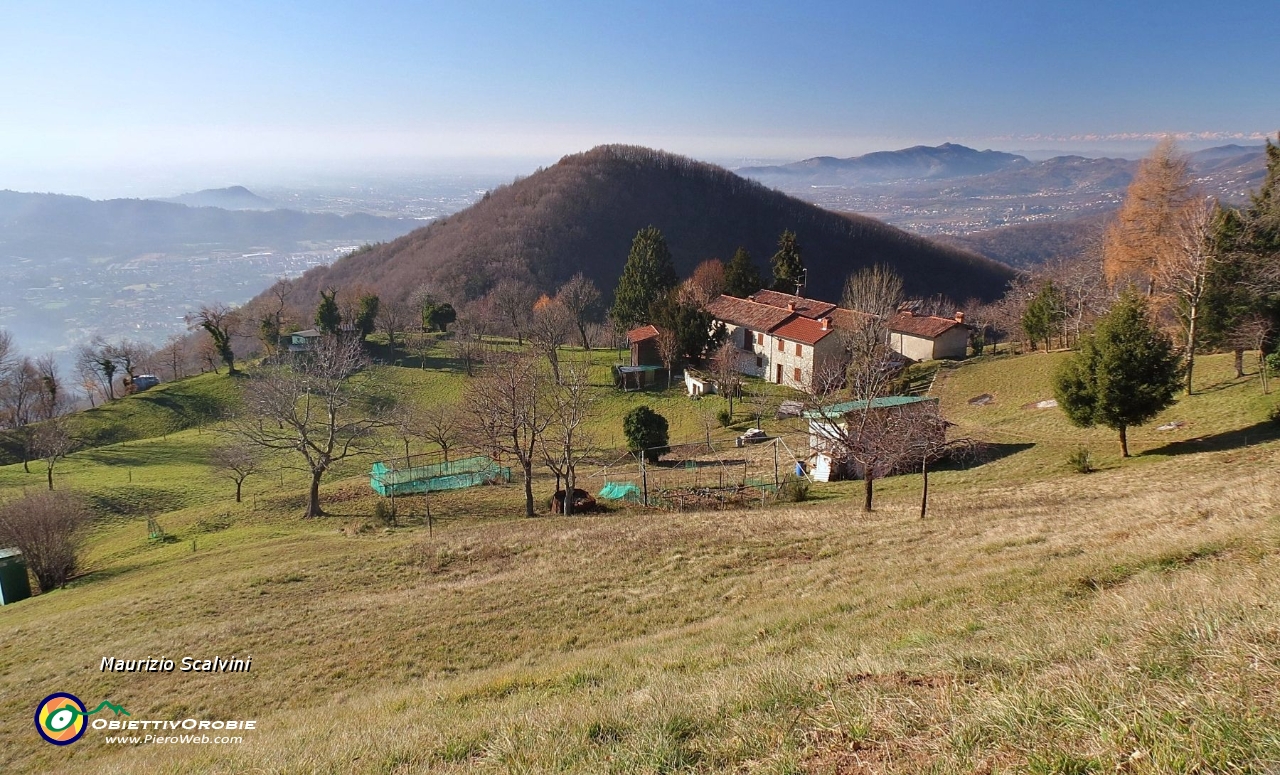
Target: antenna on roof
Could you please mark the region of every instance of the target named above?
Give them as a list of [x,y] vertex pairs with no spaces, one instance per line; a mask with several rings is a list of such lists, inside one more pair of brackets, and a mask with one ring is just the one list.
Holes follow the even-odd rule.
[[802,268],[800,277],[796,283],[796,297],[803,297],[803,290],[807,283],[807,268]]

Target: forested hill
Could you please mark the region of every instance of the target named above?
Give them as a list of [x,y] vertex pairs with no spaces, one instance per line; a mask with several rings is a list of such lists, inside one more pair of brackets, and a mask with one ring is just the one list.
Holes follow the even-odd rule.
[[493,191],[471,207],[400,238],[308,272],[301,279],[298,303],[309,304],[321,288],[369,284],[386,298],[402,298],[427,282],[457,302],[478,298],[504,277],[523,279],[549,291],[576,272],[583,271],[611,297],[637,230],[653,224],[665,235],[679,272],[686,276],[698,262],[715,256],[727,260],[738,246],[745,246],[765,272],[782,231],[795,230],[808,271],[810,296],[838,299],[847,276],[859,267],[881,262],[892,266],[904,276],[909,292],[923,294],[944,293],[957,300],[1000,296],[1013,271],[1005,265],[956,247],[941,245],[866,217],[833,213],[745,179],[716,166],[654,150],[629,146],[603,146],[564,158],[551,167]]

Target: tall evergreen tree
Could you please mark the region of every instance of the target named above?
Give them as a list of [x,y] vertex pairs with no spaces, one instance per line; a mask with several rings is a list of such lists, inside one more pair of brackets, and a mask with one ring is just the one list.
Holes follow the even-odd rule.
[[1251,194],[1250,205],[1239,209],[1224,207],[1220,209],[1214,237],[1215,269],[1207,279],[1204,298],[1204,322],[1205,342],[1212,346],[1229,346],[1235,353],[1236,377],[1243,376],[1243,345],[1238,334],[1240,327],[1258,315],[1271,320],[1273,330],[1280,331],[1280,273],[1275,268],[1280,255],[1280,146],[1267,140],[1267,174],[1259,190]]
[[796,294],[803,288],[804,278],[804,267],[795,233],[786,229],[779,238],[778,250],[771,259],[771,264],[773,272],[773,290],[792,294]]
[[725,269],[724,284],[724,293],[728,295],[743,298],[755,293],[765,286],[756,264],[744,247],[738,247]]
[[615,301],[610,314],[616,325],[625,330],[648,321],[651,306],[679,282],[670,252],[663,236],[657,228],[650,226],[639,231],[633,240],[629,256],[615,292]]
[[318,330],[326,334],[334,334],[338,332],[341,321],[341,316],[336,299],[337,290],[333,288],[320,290],[322,299],[317,308],[315,316],[315,323]]
[[1171,404],[1182,382],[1182,361],[1169,337],[1151,322],[1145,299],[1132,289],[1126,291],[1108,314],[1100,319],[1093,334],[1083,339],[1080,348],[1054,375],[1054,395],[1070,421],[1080,427],[1104,426],[1118,431],[1123,457],[1128,457],[1127,428],[1146,423]]
[[376,329],[376,322],[380,306],[380,298],[374,294],[366,294],[360,298],[358,311],[354,323],[361,339],[368,337]]

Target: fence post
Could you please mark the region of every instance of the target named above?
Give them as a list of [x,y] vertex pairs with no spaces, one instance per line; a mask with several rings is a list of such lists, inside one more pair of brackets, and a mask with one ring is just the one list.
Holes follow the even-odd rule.
[[776,439],[773,446],[775,488],[780,487],[779,474],[779,470],[778,443]]
[[645,454],[646,450],[641,450],[640,455],[640,470],[642,479],[643,495],[643,505],[648,506],[647,479],[646,456]]

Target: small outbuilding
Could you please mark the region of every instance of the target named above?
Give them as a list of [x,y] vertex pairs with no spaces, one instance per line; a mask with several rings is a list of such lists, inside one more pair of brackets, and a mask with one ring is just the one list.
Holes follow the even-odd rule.
[[647,366],[662,366],[662,361],[656,344],[660,333],[654,325],[646,325],[631,330],[627,334],[627,339],[630,349],[632,367]]
[[14,548],[0,549],[0,605],[7,605],[31,597],[31,592],[26,561],[20,550]]

